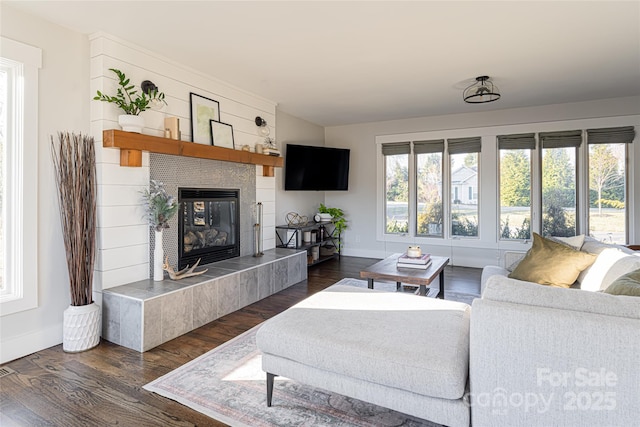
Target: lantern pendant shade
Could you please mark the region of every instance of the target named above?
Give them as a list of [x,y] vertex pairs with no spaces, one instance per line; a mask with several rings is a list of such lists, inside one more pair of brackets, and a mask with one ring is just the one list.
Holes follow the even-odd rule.
[[480,76],[476,78],[476,82],[464,90],[463,95],[464,101],[468,103],[484,103],[496,101],[501,97],[499,90],[489,78],[489,76]]

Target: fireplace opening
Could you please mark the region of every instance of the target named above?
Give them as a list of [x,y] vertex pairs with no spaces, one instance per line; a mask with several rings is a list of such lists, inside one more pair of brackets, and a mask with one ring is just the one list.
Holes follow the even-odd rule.
[[181,269],[194,264],[199,258],[201,265],[239,256],[240,252],[239,235],[239,190],[216,189],[178,188],[178,194],[180,206],[179,213],[179,247],[178,268]]

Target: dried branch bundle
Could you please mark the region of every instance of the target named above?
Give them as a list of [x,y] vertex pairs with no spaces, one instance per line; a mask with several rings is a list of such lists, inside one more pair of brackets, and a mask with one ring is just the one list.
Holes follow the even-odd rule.
[[51,140],[52,154],[58,191],[63,236],[70,282],[71,306],[77,306],[92,304],[92,285],[96,246],[96,207],[97,191],[94,141],[92,137],[80,135],[58,132],[58,138],[59,142],[56,146],[52,135]]

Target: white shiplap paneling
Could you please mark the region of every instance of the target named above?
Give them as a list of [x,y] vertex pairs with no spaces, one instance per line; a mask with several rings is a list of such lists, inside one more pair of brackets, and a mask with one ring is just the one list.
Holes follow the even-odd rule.
[[[220,120],[233,125],[236,149],[246,144],[252,148],[260,140],[255,131],[254,118],[259,115],[267,120],[275,138],[275,103],[223,82],[144,49],[106,34],[96,34],[91,37],[90,48],[90,86],[92,95],[97,90],[115,94],[117,83],[116,77],[108,68],[117,68],[124,72],[137,87],[144,80],[152,80],[166,96],[167,104],[161,111],[147,111],[141,114],[145,117],[145,134],[163,136],[163,121],[165,116],[177,116],[180,120],[180,126],[183,140],[191,140],[189,92],[193,92],[218,101],[221,109]],[[118,109],[112,105],[100,102],[91,102],[91,132],[96,141],[97,151],[99,195],[98,221],[99,225],[99,247],[96,265],[96,291],[147,278],[148,274],[149,243],[142,230],[147,228],[142,217],[143,210],[135,196],[139,190],[148,186],[149,178],[149,153],[143,153],[143,168],[127,168],[119,166],[119,150],[102,148],[102,130],[117,128]],[[275,177],[262,177],[262,166],[257,166],[256,171],[260,199],[264,199],[265,212],[264,249],[275,248]]]

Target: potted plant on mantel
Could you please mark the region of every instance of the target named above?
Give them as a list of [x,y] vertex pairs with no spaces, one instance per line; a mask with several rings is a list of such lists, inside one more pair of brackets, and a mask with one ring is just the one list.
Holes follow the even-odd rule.
[[[347,228],[347,222],[344,216],[343,210],[338,208],[330,208],[321,203],[317,213],[323,214],[327,214],[331,215],[333,224],[335,228],[334,232],[340,236],[343,231]],[[342,246],[341,240],[338,236],[338,246],[337,251],[339,252]]]
[[150,109],[154,102],[159,102],[166,105],[165,96],[163,92],[158,92],[157,88],[139,92],[135,88],[135,86],[130,84],[130,80],[124,73],[117,69],[111,68],[109,70],[115,73],[119,79],[117,92],[116,96],[111,96],[104,94],[98,90],[96,95],[93,99],[114,104],[126,113],[118,116],[118,122],[124,131],[141,133],[144,126],[144,118],[138,114],[149,109]]
[[163,237],[163,230],[169,227],[168,221],[177,213],[179,205],[177,199],[167,193],[163,183],[155,180],[150,180],[150,189],[146,189],[142,192],[147,218],[150,226],[154,228],[155,232],[155,242],[153,264],[153,280],[160,281],[164,279],[163,262],[164,264],[162,243]]
[[97,228],[96,211],[97,190],[94,141],[92,137],[66,133],[59,133],[57,146],[51,136],[51,144],[55,175],[58,191],[62,229],[70,284],[71,304],[64,312],[63,325],[63,351],[68,352],[78,352],[90,349],[98,345],[100,338],[100,307],[94,303],[92,285],[96,246],[96,232]]

